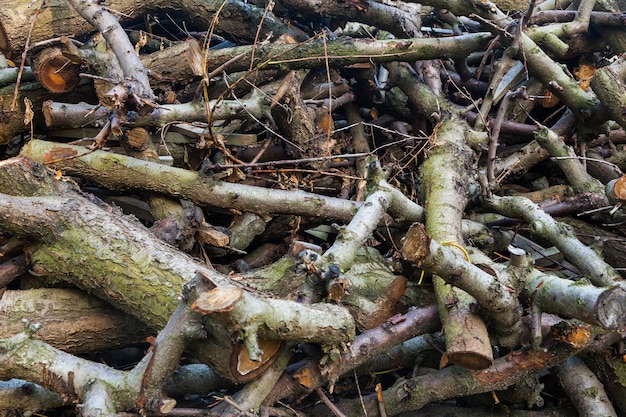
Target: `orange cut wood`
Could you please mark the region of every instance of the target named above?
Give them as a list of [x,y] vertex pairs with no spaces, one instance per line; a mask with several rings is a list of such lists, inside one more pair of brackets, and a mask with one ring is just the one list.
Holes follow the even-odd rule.
[[243,295],[243,291],[238,288],[229,288],[219,287],[209,291],[203,292],[191,306],[193,310],[205,315],[207,314],[219,312],[226,312],[232,310],[236,302],[240,300]]
[[37,78],[44,88],[54,93],[64,93],[73,90],[78,84],[80,80],[79,71],[79,66],[74,63],[63,55],[59,47],[45,49],[35,58],[34,62],[33,69]]

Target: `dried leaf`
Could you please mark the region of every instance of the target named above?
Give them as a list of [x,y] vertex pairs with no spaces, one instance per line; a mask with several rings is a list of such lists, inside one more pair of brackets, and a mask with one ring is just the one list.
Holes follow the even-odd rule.
[[576,79],[579,83],[581,89],[585,90],[589,87],[591,79],[594,75],[597,69],[596,67],[590,64],[582,63],[573,70],[574,75]]
[[303,386],[308,389],[312,389],[316,386],[315,379],[312,373],[307,367],[303,367],[300,371],[294,374],[293,377]]
[[139,39],[137,43],[135,45],[135,51],[138,55],[140,50],[140,49],[147,44],[148,40],[148,36],[145,32],[140,30],[139,33]]
[[328,134],[334,130],[334,121],[329,111],[324,111],[317,117],[316,122],[316,127],[318,131],[327,133]]
[[34,116],[34,113],[32,109],[32,103],[26,96],[24,99],[25,108],[24,117],[24,124],[27,125],[31,124]]
[[400,251],[403,258],[408,261],[420,266],[425,259],[430,255],[430,237],[426,232],[424,225],[419,223],[412,224],[404,238],[403,237],[402,247]]

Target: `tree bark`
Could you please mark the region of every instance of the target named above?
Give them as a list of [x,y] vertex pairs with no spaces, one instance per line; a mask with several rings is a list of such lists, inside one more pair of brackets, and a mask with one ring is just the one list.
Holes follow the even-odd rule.
[[153,335],[140,321],[110,306],[103,301],[77,290],[71,289],[42,288],[27,290],[11,290],[5,291],[0,302],[0,338],[5,338],[22,331],[24,327],[23,319],[42,324],[42,328],[35,337],[57,348],[73,354],[105,350],[145,341],[146,337]]

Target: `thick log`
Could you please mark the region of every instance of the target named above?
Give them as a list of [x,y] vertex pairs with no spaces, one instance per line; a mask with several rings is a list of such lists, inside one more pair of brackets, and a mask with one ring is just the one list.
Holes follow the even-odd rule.
[[[177,13],[185,23],[187,30],[206,30],[217,11],[221,8],[222,17],[217,24],[218,31],[230,33],[236,39],[252,41],[256,33],[249,28],[255,28],[261,20],[263,24],[260,36],[264,38],[270,31],[277,37],[286,32],[291,32],[300,40],[304,39],[301,33],[297,33],[271,15],[264,17],[263,9],[237,1],[225,3],[218,1],[181,0],[158,0],[150,2],[135,0],[114,0],[106,3],[107,10],[114,10],[116,14],[123,22],[148,13],[153,14],[160,12]],[[93,27],[78,15],[74,9],[68,6],[65,0],[50,0],[37,16],[30,39],[31,44],[64,35],[80,37],[94,31]],[[18,0],[6,0],[0,10],[0,52],[13,57],[19,56],[27,43],[30,28],[37,10],[30,3]]]
[[[16,106],[12,109],[12,104],[15,88],[15,84],[9,85],[0,89],[0,145],[6,145],[16,134],[30,130],[30,123],[24,123],[26,109],[25,100],[27,99],[32,103],[31,106],[34,116],[32,120],[33,126],[44,126],[44,117],[40,110],[44,102],[50,99],[50,92],[41,87],[40,83],[34,82],[29,82],[21,84],[16,102]],[[59,94],[54,98],[62,101],[75,100],[93,101],[93,90],[90,83],[86,84],[82,84],[70,93]]]
[[80,353],[111,349],[133,343],[144,342],[146,337],[152,334],[140,321],[127,314],[113,308],[105,302],[79,290],[50,288],[14,291],[5,291],[0,302],[0,339],[21,332],[24,328],[23,318],[33,323],[40,323],[43,327],[34,337],[68,353]]
[[[0,194],[0,227],[24,237],[31,236],[35,241],[28,249],[33,272],[51,279],[62,279],[90,292],[143,321],[150,329],[157,330],[163,327],[175,310],[184,285],[200,273],[215,288],[232,288],[236,286],[230,279],[159,240],[137,221],[114,212],[109,206],[92,202],[73,190],[70,184],[56,179],[41,166],[23,158],[15,158],[0,163],[0,192],[14,192],[23,189],[30,190],[29,196],[38,191],[34,184],[41,184],[38,194],[44,197],[17,197]],[[211,315],[211,330],[209,336],[195,350],[219,372],[238,381],[244,381],[256,376],[273,362],[263,356],[263,339],[294,340],[326,344],[349,342],[355,335],[354,320],[346,309],[338,305],[322,304],[309,306],[290,301],[268,299],[244,291],[228,312],[217,312]],[[266,348],[265,352],[276,353],[279,349]],[[246,359],[245,354],[248,358],[246,367],[240,365]],[[315,322],[310,317],[320,317]]]

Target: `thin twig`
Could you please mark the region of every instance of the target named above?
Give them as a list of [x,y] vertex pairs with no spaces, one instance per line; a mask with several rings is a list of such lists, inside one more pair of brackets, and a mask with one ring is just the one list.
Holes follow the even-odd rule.
[[254,63],[255,53],[257,47],[259,35],[263,25],[263,23],[266,17],[272,10],[275,4],[273,0],[270,0],[266,6],[264,12],[258,25],[257,24],[257,29],[254,41],[252,45],[250,64],[249,70],[252,71],[254,67]]
[[319,386],[315,390],[319,397],[335,416],[340,417],[346,417],[344,413],[341,412],[332,402],[325,393]]
[[225,165],[219,164],[214,165],[216,169],[220,169],[241,168],[239,169],[258,167],[263,167],[279,165],[292,165],[314,162],[323,161],[331,159],[344,158],[364,158],[372,154],[370,153],[355,153],[353,154],[349,154],[335,155],[316,157],[286,160],[263,162],[238,164]]
[[46,0],[42,0],[41,4],[36,10],[31,22],[26,41],[22,55],[19,70],[17,75],[13,98],[11,104],[10,111],[13,112],[17,104],[17,100],[19,93],[19,88],[21,83],[21,79],[25,65],[26,58],[29,51],[30,47],[29,47],[32,34],[36,20],[42,9],[46,5]]
[[[330,67],[328,53],[326,38],[325,32],[322,37],[324,52],[325,67],[327,79],[328,91],[328,114],[329,120],[332,120],[332,85],[330,71]],[[332,130],[330,123],[327,126],[327,140],[330,140],[332,134]]]
[[354,367],[353,371],[355,382],[355,383],[357,390],[362,409],[365,417],[368,415],[367,410],[365,406],[362,393],[360,387],[356,370]]

